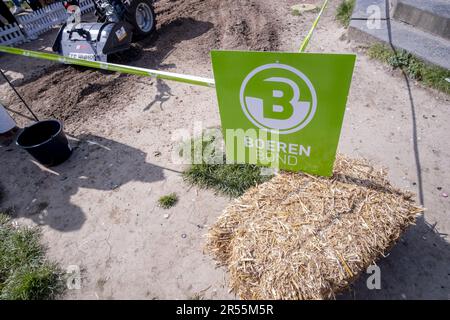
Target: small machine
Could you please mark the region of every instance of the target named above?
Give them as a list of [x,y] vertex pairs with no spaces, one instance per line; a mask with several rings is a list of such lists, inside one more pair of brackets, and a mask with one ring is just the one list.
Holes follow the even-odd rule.
[[[156,25],[156,18],[151,0],[94,0],[97,22],[74,22],[64,24],[59,31],[53,46],[53,51],[67,57],[83,59],[87,60],[107,62],[108,55],[129,49],[132,41],[146,37],[154,32]],[[72,3],[67,4],[69,10]]]

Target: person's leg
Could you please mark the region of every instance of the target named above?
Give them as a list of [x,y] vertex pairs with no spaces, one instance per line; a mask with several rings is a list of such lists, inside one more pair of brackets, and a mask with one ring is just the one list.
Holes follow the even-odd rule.
[[4,17],[10,24],[16,23],[17,22],[14,16],[6,5],[3,1],[4,0],[0,0],[0,15]]
[[27,3],[32,10],[35,10],[33,0],[26,0]]
[[22,0],[12,0],[14,4],[14,7],[12,11],[13,15],[16,15],[20,13],[24,12],[24,10],[21,5],[22,4]]
[[12,0],[12,1],[16,7],[21,7],[21,1],[19,0]]
[[35,11],[41,9],[42,7],[41,3],[37,0],[29,0],[27,1],[32,10]]

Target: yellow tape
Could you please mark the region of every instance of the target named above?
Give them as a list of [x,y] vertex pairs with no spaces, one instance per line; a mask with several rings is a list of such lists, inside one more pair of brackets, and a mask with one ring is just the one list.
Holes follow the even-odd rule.
[[65,57],[55,54],[45,52],[41,52],[5,46],[0,45],[0,52],[2,52],[36,58],[48,60],[66,64],[70,64],[105,70],[115,71],[123,73],[149,77],[175,81],[195,85],[210,87],[215,88],[215,83],[214,79],[200,77],[168,72],[142,68],[110,63],[94,61]]
[[328,3],[328,0],[325,0],[318,15],[315,20],[312,26],[307,35],[303,41],[300,48],[299,52],[304,52],[309,43],[310,40],[317,25]]
[[[93,68],[114,71],[123,73],[143,76],[168,80],[190,84],[215,88],[215,83],[214,79],[200,77],[167,72],[142,68],[96,61],[90,61],[82,59],[72,58],[66,57],[51,53],[34,51],[0,45],[0,52],[48,60],[66,64],[78,65]],[[304,52],[321,17],[329,1],[325,0],[319,13],[306,37],[302,43],[299,51]]]

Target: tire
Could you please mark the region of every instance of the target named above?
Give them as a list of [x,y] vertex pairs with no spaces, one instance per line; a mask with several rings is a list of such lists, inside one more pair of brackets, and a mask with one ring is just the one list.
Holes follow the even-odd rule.
[[93,1],[95,10],[95,16],[97,16],[97,22],[104,23],[106,20],[106,16],[105,11],[100,8],[97,4],[96,1]]
[[125,20],[133,26],[133,32],[136,38],[143,38],[150,35],[155,31],[156,27],[156,18],[152,3],[150,0],[131,0],[129,5],[126,6]]

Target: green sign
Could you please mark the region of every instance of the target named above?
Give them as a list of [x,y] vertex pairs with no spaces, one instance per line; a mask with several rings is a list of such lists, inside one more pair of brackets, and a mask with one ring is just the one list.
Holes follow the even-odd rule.
[[324,176],[331,176],[341,129],[356,56],[352,54],[332,54],[224,51],[212,51],[212,60],[221,119],[225,137],[227,161],[235,163],[252,163],[292,171],[301,171]]

